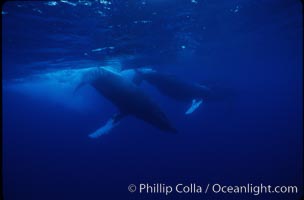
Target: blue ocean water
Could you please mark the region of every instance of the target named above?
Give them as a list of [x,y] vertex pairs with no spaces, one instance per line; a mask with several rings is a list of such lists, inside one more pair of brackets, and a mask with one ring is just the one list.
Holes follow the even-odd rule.
[[[303,193],[303,159],[302,92],[303,38],[302,3],[297,0],[234,0],[230,1],[192,0],[136,0],[128,1],[112,0],[78,1],[63,0],[59,1],[22,1],[6,2],[2,7],[2,23],[3,167],[3,192],[5,200],[91,199],[242,199],[299,199]],[[193,82],[211,84],[231,89],[235,95],[215,102],[204,101],[196,111],[189,115],[184,114],[190,104],[178,102],[163,95],[147,84],[141,87],[160,106],[177,130],[177,134],[169,134],[131,116],[123,120],[112,132],[92,140],[88,135],[97,129],[115,113],[117,108],[91,87],[85,86],[75,94],[74,89],[79,81],[81,72],[96,66],[109,66],[119,69],[150,67],[158,71],[171,74]],[[179,183],[186,185],[194,183],[205,188],[209,184],[239,186],[248,185],[297,186],[299,190],[297,194],[227,194],[210,192],[206,193],[166,194],[129,193],[128,188],[129,184],[158,184],[175,185]]]

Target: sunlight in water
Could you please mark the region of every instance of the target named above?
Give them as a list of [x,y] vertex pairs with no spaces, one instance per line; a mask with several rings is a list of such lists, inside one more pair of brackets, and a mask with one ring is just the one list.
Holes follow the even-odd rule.
[[94,108],[100,95],[92,88],[90,86],[86,86],[76,92],[75,93],[75,89],[80,82],[87,78],[88,74],[96,69],[96,67],[90,67],[92,68],[72,69],[58,70],[56,71],[38,74],[23,78],[16,79],[4,82],[3,85],[4,89],[20,93],[41,101],[57,103],[61,105],[69,108],[74,110],[81,111],[89,110]]

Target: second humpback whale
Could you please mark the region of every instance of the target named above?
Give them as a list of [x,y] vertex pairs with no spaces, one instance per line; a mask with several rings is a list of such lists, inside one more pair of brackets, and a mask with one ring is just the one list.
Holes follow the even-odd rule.
[[176,77],[176,76],[169,74],[161,73],[149,68],[138,68],[140,69],[135,69],[136,75],[133,76],[133,81],[136,83],[140,83],[143,79],[155,87],[163,94],[179,101],[186,102],[191,102],[191,105],[184,114],[190,114],[196,110],[200,106],[203,101],[207,99],[212,98],[213,92],[209,87],[195,83],[196,82],[187,81]]
[[[200,84],[192,81],[182,79],[174,75],[165,73],[159,72],[151,68],[142,67],[144,68],[126,69],[119,72],[124,78],[134,82],[134,84],[140,85],[143,80],[147,82],[158,89],[162,94],[179,101],[184,102],[190,103],[190,107],[186,110],[185,114],[188,115],[192,113],[201,105],[203,101],[217,101],[229,98],[236,94],[230,89],[219,86],[213,82],[207,81],[206,80],[204,84]],[[208,86],[205,83],[209,83]]]
[[96,90],[109,100],[119,109],[119,113],[115,114],[106,124],[96,131],[89,136],[92,138],[96,138],[103,134],[108,132],[115,126],[116,126],[123,117],[128,115],[132,115],[154,126],[163,131],[176,133],[178,131],[173,127],[164,113],[157,104],[150,99],[142,90],[142,89],[135,84],[131,81],[125,78],[118,72],[110,68],[100,67],[86,75],[83,81],[79,85],[76,90],[84,84],[88,83],[92,85]]

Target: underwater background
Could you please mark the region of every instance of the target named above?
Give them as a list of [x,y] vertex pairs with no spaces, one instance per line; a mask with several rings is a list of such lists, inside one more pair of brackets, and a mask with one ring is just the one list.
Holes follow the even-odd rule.
[[[2,4],[2,111],[3,119],[3,195],[5,200],[102,199],[294,199],[299,199],[303,193],[303,178],[302,73],[303,34],[302,5],[299,0],[217,0],[150,0],[74,1],[63,0],[59,1],[15,1]],[[73,93],[82,70],[97,66],[107,66],[126,69],[147,66],[194,82],[215,84],[233,90],[236,96],[215,102],[204,102],[191,116],[183,114],[189,105],[165,97],[152,87],[143,86],[144,91],[158,103],[178,131],[175,135],[163,132],[148,124],[133,117],[127,117],[112,132],[97,139],[92,139],[87,136],[98,128],[118,110],[90,86],[86,86],[77,93]],[[223,185],[269,184],[274,185],[296,185],[299,189],[299,194],[263,194],[256,196],[249,194],[173,194],[166,196],[162,194],[143,194],[128,192],[128,184],[161,183],[169,185],[195,183],[201,185],[219,183]]]

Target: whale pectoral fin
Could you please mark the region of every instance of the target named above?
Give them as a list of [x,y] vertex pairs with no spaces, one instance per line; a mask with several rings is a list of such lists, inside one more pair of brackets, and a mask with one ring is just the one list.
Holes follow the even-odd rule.
[[203,101],[202,99],[200,100],[193,99],[192,102],[192,104],[191,105],[185,113],[187,115],[191,114],[192,113],[200,106]]
[[116,114],[112,117],[101,127],[94,132],[90,134],[89,135],[90,138],[95,139],[103,135],[108,133],[115,127],[119,124],[121,120],[125,115],[124,115],[120,113],[119,113],[117,114]]

